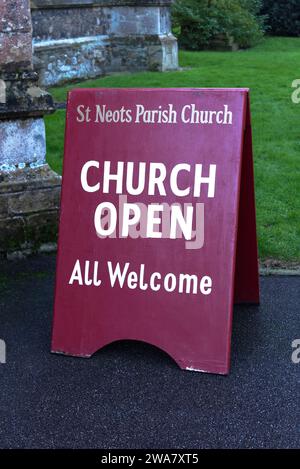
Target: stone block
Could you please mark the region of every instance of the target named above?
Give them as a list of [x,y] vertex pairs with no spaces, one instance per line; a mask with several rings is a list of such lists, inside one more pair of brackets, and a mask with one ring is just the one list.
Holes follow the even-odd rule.
[[60,199],[60,187],[55,187],[51,189],[27,190],[24,192],[16,194],[11,195],[8,200],[8,209],[10,214],[13,215],[27,214],[37,212],[55,209],[59,209]]
[[8,32],[18,31],[23,32],[31,32],[31,24],[30,9],[29,0],[1,0],[0,5],[0,32]]
[[46,65],[40,69],[40,80],[43,86],[50,86],[59,83],[63,83],[72,80],[82,80],[87,78],[91,78],[103,75],[108,67],[109,59],[109,45],[106,37],[95,37],[85,41],[76,41],[76,38],[70,43],[60,45],[58,48],[36,46],[35,53],[41,62]]
[[26,217],[26,225],[25,229],[26,235],[26,239],[32,243],[36,247],[46,243],[53,243],[57,242],[58,230],[59,216],[59,212],[56,210],[42,213],[39,213]]
[[177,45],[176,39],[171,33],[170,0],[48,0],[34,0],[32,12],[34,53],[39,65],[40,83],[44,86],[50,86],[70,81],[92,78],[112,72],[150,70],[174,70],[178,68]]
[[0,32],[0,70],[17,70],[21,68],[29,68],[32,64],[32,37],[31,32],[14,32],[6,33]]
[[55,174],[47,165],[37,168],[27,168],[10,172],[0,173],[0,237],[1,243],[0,250],[4,256],[6,252],[11,257],[12,252],[27,254],[38,249],[40,245],[51,243],[56,243],[58,227],[58,218],[60,198],[61,177]]
[[24,244],[26,239],[25,236],[25,225],[23,217],[16,217],[14,218],[0,219],[0,252],[5,252],[18,249]]
[[8,215],[8,199],[7,195],[0,195],[0,219],[2,218],[6,218]]
[[46,148],[45,137],[45,128],[43,118],[30,118],[26,119],[6,120],[1,122],[0,129],[0,171],[10,170],[25,164],[41,164],[45,163]]
[[[134,8],[126,6],[113,9],[109,9],[111,18],[109,22],[109,26],[108,30],[109,34],[124,36],[139,35],[137,34],[146,35],[151,35],[160,34],[160,12],[159,8],[148,8],[144,6],[141,6]],[[108,13],[107,8],[103,9],[107,17]]]
[[161,45],[162,49],[162,53],[161,70],[164,71],[169,71],[178,69],[178,46],[177,41],[172,34],[167,34],[169,35],[164,35],[160,36]]
[[33,9],[60,8],[72,8],[76,6],[84,7],[85,6],[93,7],[100,6],[108,6],[112,7],[129,6],[169,6],[169,8],[174,0],[31,0],[31,8]]
[[46,46],[51,44],[51,41],[60,40],[68,41],[71,46],[73,38],[93,37],[108,34],[109,21],[102,8],[56,8],[58,9],[32,10],[32,17],[34,44],[41,42]]
[[50,94],[43,90],[38,85],[38,74],[32,70],[6,71],[1,74],[0,87],[0,120],[16,119],[34,117],[39,117],[54,111],[54,107],[52,98]]
[[25,168],[10,172],[0,172],[0,194],[7,194],[7,195],[20,192],[44,188],[45,189],[49,188],[60,187],[61,183],[61,176],[58,175],[46,165],[36,168],[25,167]]

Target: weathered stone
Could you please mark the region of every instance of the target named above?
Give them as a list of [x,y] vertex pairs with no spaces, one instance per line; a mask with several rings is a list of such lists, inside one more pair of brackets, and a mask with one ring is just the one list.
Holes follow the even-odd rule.
[[33,169],[28,167],[21,170],[19,169],[13,172],[6,172],[0,173],[0,194],[7,194],[18,193],[27,190],[33,190],[41,188],[51,188],[60,187],[61,183],[61,176],[58,175],[51,170],[48,165],[44,165]]
[[153,71],[169,71],[173,69],[175,62],[178,67],[178,51],[177,42],[174,42],[173,36],[167,35],[160,35],[158,39],[159,42],[150,46],[148,52],[149,56],[148,63],[148,68]]
[[2,122],[0,128],[0,171],[11,170],[15,169],[21,165],[30,164],[40,165],[45,163],[46,146],[45,141],[45,129],[43,119],[31,119],[7,120]]
[[18,31],[31,32],[31,20],[30,13],[29,0],[1,0],[0,7],[0,17],[2,21],[0,21],[0,32],[7,32]]
[[14,70],[16,67],[16,65],[21,68],[30,67],[32,62],[32,39],[31,32],[14,32],[4,33],[0,32],[0,69],[10,70]]
[[0,8],[0,71],[14,71],[23,68],[30,68],[32,65],[32,28],[29,3],[29,0],[2,0]]
[[[15,252],[21,255],[28,253],[40,243],[55,241],[51,231],[58,229],[52,219],[57,219],[59,202],[60,181],[53,177],[49,168],[49,173],[44,172],[45,155],[46,151],[44,122],[41,117],[35,118],[54,110],[51,96],[39,88],[37,73],[32,70],[32,30],[29,5],[29,0],[1,0],[0,7],[0,69],[1,73],[0,84],[0,250],[1,256],[6,255],[11,258]],[[36,216],[40,216],[42,228],[36,227]],[[42,168],[35,169],[42,164]],[[48,229],[48,236],[45,234]]]
[[6,217],[7,217],[8,213],[8,200],[7,196],[0,195],[0,219]]
[[47,243],[56,243],[58,226],[57,228],[60,199],[60,188],[61,178],[46,165],[33,169],[29,168],[5,173],[0,173],[0,231],[4,230],[0,235],[1,244],[0,249],[2,253],[7,252],[11,257],[11,253],[16,251],[21,255],[22,253],[26,254],[39,249],[40,245]]
[[9,119],[19,117],[31,117],[42,116],[50,113],[54,111],[54,107],[52,98],[50,94],[39,88],[38,83],[38,74],[31,70],[24,70],[26,71],[10,72],[11,73],[6,72],[1,75],[0,92],[0,119]]
[[59,209],[60,192],[60,188],[53,188],[51,189],[27,190],[24,192],[17,194],[11,195],[8,200],[8,205],[9,213],[13,215],[25,214],[49,210],[52,209]]
[[48,86],[72,80],[91,78],[115,71],[152,70],[175,70],[178,66],[178,58],[177,41],[171,32],[170,7],[171,2],[154,0],[138,1],[110,0],[112,1],[88,0],[61,0],[53,2],[39,0],[32,3],[34,51],[42,84]]
[[38,250],[41,253],[52,253],[57,251],[57,243],[55,242],[49,242],[41,244]]
[[2,0],[0,6],[0,69],[1,73],[0,94],[0,119],[8,119],[13,117],[43,115],[44,113],[53,111],[53,104],[50,95],[44,92],[32,94],[32,88],[37,88],[38,82],[38,75],[32,71],[32,27],[30,11],[29,0]]
[[25,243],[25,223],[23,217],[16,217],[14,218],[0,219],[0,252],[5,252],[11,250],[19,249],[21,245]]
[[85,41],[80,41],[80,45],[76,43],[61,45],[59,51],[59,55],[52,47],[38,47],[36,50],[40,63],[45,64],[45,66],[40,67],[39,72],[40,76],[40,80],[45,86],[49,86],[71,80],[90,78],[105,74],[107,65],[107,60],[109,52],[107,42],[103,39],[92,38]]
[[82,6],[166,6],[170,6],[174,0],[31,0],[31,9],[39,8],[38,9],[42,8],[65,7],[71,8],[79,5]]
[[30,255],[32,254],[32,249],[30,248],[26,249],[23,249],[19,251],[18,250],[14,250],[10,252],[7,252],[6,255],[7,260],[12,261],[16,261],[25,259]]
[[2,79],[0,79],[0,104],[5,104],[7,99],[6,94],[6,84],[4,80]]
[[53,242],[57,242],[58,230],[59,215],[57,210],[46,212],[31,215],[26,218],[26,226],[25,230],[26,234],[26,239],[31,241],[36,248],[37,248],[42,244]]
[[55,44],[59,45],[58,40],[71,42],[75,38],[83,38],[94,37],[104,35],[113,35],[120,36],[166,34],[170,33],[170,19],[169,10],[163,7],[153,8],[140,5],[136,8],[125,6],[112,7],[62,8],[53,8],[49,9],[33,10],[32,15],[34,44],[48,45]]
[[171,35],[167,35],[163,36],[160,36],[160,39],[162,47],[161,71],[167,71],[174,70],[174,67],[178,68],[178,48],[177,41],[174,41],[174,37]]
[[100,35],[104,35],[108,34],[109,22],[107,16],[105,16],[103,9],[95,8],[74,8],[70,11],[69,9],[56,9],[36,10],[32,11],[34,31],[34,45],[38,44],[40,41],[44,41],[50,45],[55,40],[71,40],[77,37],[94,37]]

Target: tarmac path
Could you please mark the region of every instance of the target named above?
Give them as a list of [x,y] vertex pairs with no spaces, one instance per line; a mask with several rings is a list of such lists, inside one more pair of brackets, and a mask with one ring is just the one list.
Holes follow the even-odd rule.
[[49,354],[52,316],[55,256],[40,256],[13,262],[0,261],[0,339],[5,341],[7,349],[6,364],[0,364],[0,448],[163,448],[167,449],[206,448],[300,448],[300,365],[292,362],[292,341],[300,338],[300,277],[261,277],[261,306],[235,306],[231,374],[226,377],[180,370],[169,356],[149,345],[130,341],[114,343],[99,351],[89,360]]

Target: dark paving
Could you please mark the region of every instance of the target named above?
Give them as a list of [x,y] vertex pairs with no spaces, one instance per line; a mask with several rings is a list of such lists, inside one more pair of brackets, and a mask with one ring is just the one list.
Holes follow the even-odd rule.
[[148,345],[132,342],[115,343],[107,347],[88,360],[49,354],[52,308],[55,258],[46,256],[12,263],[1,262],[0,279],[0,337],[7,342],[7,363],[0,366],[0,448],[151,448],[300,448],[300,366],[291,362],[291,342],[300,336],[299,301],[300,277],[269,277],[261,279],[262,303],[260,307],[236,307],[234,317],[232,368],[228,377],[181,371],[167,355]]

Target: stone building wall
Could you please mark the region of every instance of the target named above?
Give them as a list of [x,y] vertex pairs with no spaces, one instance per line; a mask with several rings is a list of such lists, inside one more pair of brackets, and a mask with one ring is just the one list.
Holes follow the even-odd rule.
[[147,70],[175,70],[178,66],[178,58],[177,41],[171,33],[170,6],[173,0],[31,0],[35,65],[39,71],[41,83],[46,86],[53,85],[66,81],[90,78],[98,76],[111,72]]
[[54,111],[52,97],[38,86],[38,76],[32,66],[32,28],[30,15],[29,0],[0,0],[0,169],[0,257],[20,255],[40,249],[43,245],[46,250],[56,241],[60,184],[60,177],[51,171],[45,160],[46,148],[43,116]]

